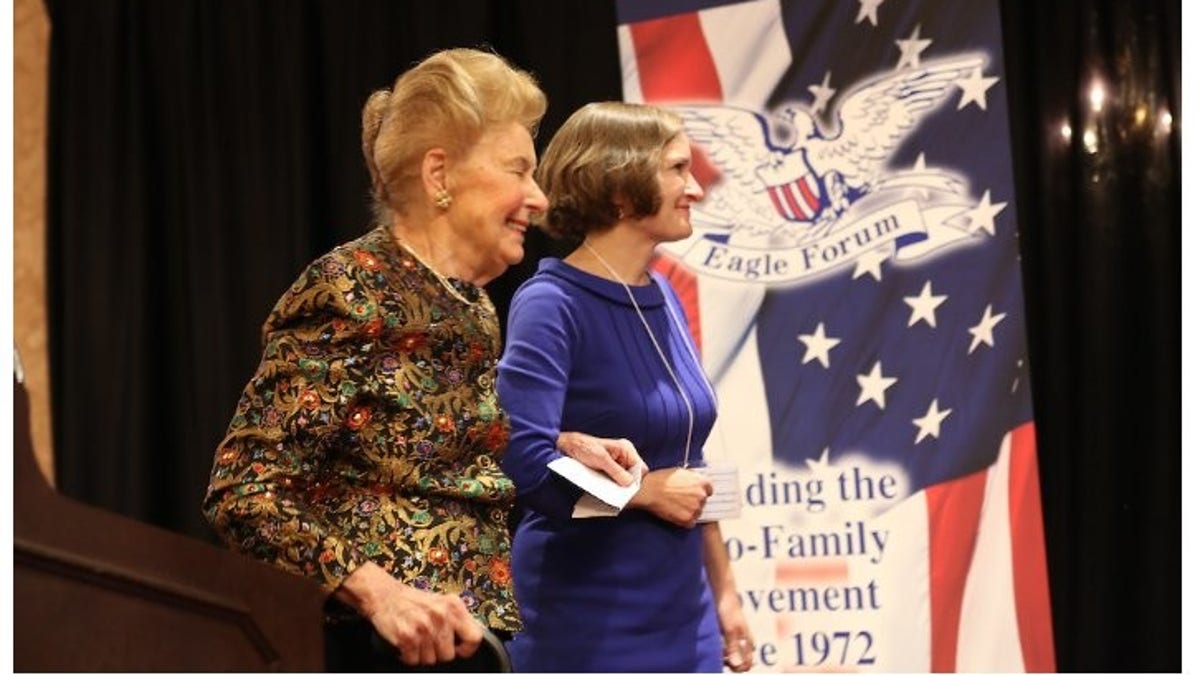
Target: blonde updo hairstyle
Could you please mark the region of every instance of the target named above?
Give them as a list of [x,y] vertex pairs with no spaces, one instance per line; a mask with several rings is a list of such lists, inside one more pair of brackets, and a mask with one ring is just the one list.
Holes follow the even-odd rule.
[[593,231],[603,231],[613,227],[621,216],[639,218],[655,214],[663,202],[657,178],[666,144],[682,131],[682,119],[674,113],[656,106],[610,101],[587,104],[571,115],[550,141],[535,176],[549,200],[549,208],[540,225],[555,238],[577,242]]
[[421,166],[425,152],[436,147],[444,148],[451,158],[459,156],[472,146],[488,128],[517,122],[534,136],[547,106],[546,97],[531,74],[514,67],[497,54],[470,48],[457,48],[436,52],[399,76],[390,91],[385,89],[374,92],[365,103],[362,115],[362,149],[371,178],[375,216],[379,224],[389,224],[391,209],[403,213],[413,201],[421,198]]

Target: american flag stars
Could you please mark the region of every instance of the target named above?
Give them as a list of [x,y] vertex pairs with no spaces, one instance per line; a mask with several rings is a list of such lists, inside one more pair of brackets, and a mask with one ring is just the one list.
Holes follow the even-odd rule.
[[983,77],[982,68],[977,67],[969,77],[956,83],[963,91],[957,109],[962,109],[971,103],[975,103],[981,110],[987,111],[986,92],[1000,80],[996,77]]
[[796,338],[806,346],[806,352],[801,364],[817,359],[827,370],[829,366],[829,351],[842,341],[839,338],[826,337],[824,322],[818,324],[815,331],[811,334],[801,334]]
[[951,409],[939,410],[938,401],[935,397],[931,403],[925,415],[921,417],[912,420],[913,424],[918,427],[918,432],[914,444],[918,444],[927,437],[931,436],[935,439],[939,437],[942,422],[949,416],[952,411]]
[[1007,206],[1007,202],[1000,202],[996,204],[991,203],[990,189],[985,191],[977,206],[963,213],[967,220],[967,232],[974,233],[981,229],[993,236],[995,235],[995,217]]
[[981,344],[985,344],[989,346],[994,346],[993,330],[998,323],[1005,318],[1006,314],[1002,313],[995,315],[992,314],[992,305],[988,304],[981,319],[979,324],[967,330],[973,337],[968,350],[968,354],[972,353]]
[[924,321],[932,328],[936,328],[936,319],[935,310],[949,297],[945,295],[933,295],[932,290],[932,282],[927,280],[918,296],[904,296],[904,302],[910,306],[912,310],[908,323],[909,328],[919,321]]
[[855,21],[856,24],[861,22],[865,19],[869,20],[872,26],[878,26],[878,9],[884,0],[859,0],[860,8]]
[[814,115],[822,114],[837,90],[834,88],[830,87],[830,82],[831,72],[826,70],[823,80],[820,84],[816,84],[808,86],[808,90],[814,97],[810,109]]
[[[900,382],[899,373],[886,373],[881,359],[875,358],[869,370],[855,375],[859,391],[855,408],[871,402],[880,413],[887,409],[887,391]],[[936,310],[950,299],[949,294],[934,294],[932,280],[925,280],[920,292],[915,295],[901,297],[911,310],[907,325],[910,329],[923,321],[931,329],[937,329]],[[801,364],[817,361],[826,370],[831,370],[831,353],[843,340],[828,333],[825,321],[820,321],[811,332],[797,334],[797,340],[805,346]],[[965,329],[970,336],[967,353],[972,354],[982,345],[995,347],[995,328],[1008,315],[1004,312],[996,312],[993,304],[989,303],[984,309],[978,323]],[[910,419],[917,430],[914,446],[929,438],[938,439],[943,423],[952,412],[951,408],[942,409],[938,399],[933,398],[924,414]]]
[[894,247],[890,244],[866,252],[856,260],[856,267],[851,278],[856,279],[867,274],[871,275],[877,282],[882,280],[881,264],[891,258],[893,254]]
[[871,371],[867,374],[857,376],[857,380],[861,390],[855,406],[859,406],[869,400],[874,402],[880,410],[884,410],[886,406],[885,391],[899,380],[895,377],[883,377],[880,361],[876,361]]
[[920,68],[920,54],[933,43],[931,39],[922,39],[919,37],[920,29],[919,24],[913,31],[909,39],[896,40],[895,43],[901,51],[901,55],[896,66],[896,71],[907,67],[916,68]]

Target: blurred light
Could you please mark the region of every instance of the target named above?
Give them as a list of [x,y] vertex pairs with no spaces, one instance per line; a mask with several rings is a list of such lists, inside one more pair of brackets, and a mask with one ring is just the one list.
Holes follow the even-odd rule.
[[1093,112],[1100,112],[1103,107],[1105,96],[1105,90],[1101,82],[1095,82],[1092,86],[1089,96]]
[[1098,137],[1095,130],[1093,128],[1089,128],[1084,132],[1083,139],[1083,143],[1086,151],[1090,154],[1095,154],[1098,150]]
[[1141,126],[1145,123],[1147,116],[1147,109],[1144,104],[1140,104],[1135,111],[1134,121],[1137,126]]
[[1072,128],[1068,122],[1063,122],[1060,128],[1060,133],[1064,141],[1069,143],[1072,137]]
[[1160,118],[1160,123],[1164,131],[1170,131],[1172,126],[1173,121],[1173,117],[1169,111],[1167,112],[1163,112]]

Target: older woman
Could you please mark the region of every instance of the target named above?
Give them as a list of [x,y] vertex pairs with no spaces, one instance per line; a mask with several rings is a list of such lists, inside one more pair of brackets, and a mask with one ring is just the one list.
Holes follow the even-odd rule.
[[[373,93],[363,109],[363,150],[372,180],[376,228],[315,260],[280,299],[264,325],[262,362],[242,395],[225,439],[217,449],[203,513],[230,546],[324,585],[336,599],[327,622],[327,655],[330,669],[369,670],[373,631],[397,649],[405,665],[431,664],[469,656],[481,641],[480,622],[501,635],[520,628],[509,564],[510,540],[506,525],[515,490],[496,462],[507,445],[509,426],[493,386],[501,341],[495,310],[482,286],[522,259],[525,228],[548,204],[533,177],[536,160],[532,139],[547,103],[533,78],[491,53],[468,49],[437,52],[400,76],[391,89]],[[574,434],[565,445],[584,457],[633,461],[618,447]]]
[[[538,176],[551,201],[544,225],[549,233],[581,244],[563,260],[542,260],[537,274],[520,287],[512,302],[508,338],[497,386],[512,423],[512,439],[501,465],[516,483],[519,501],[530,507],[515,532],[513,561],[516,589],[525,625],[509,647],[517,670],[572,672],[687,672],[749,669],[754,653],[718,524],[696,522],[713,487],[707,476],[690,468],[702,462],[702,446],[715,420],[716,403],[686,330],[680,301],[662,277],[648,268],[658,244],[690,235],[689,206],[704,195],[691,173],[691,150],[678,116],[656,107],[612,102],[587,105],[571,116],[548,145]],[[651,469],[625,508],[615,517],[574,518],[582,492],[546,468],[556,456],[555,441],[562,428],[631,440]]]

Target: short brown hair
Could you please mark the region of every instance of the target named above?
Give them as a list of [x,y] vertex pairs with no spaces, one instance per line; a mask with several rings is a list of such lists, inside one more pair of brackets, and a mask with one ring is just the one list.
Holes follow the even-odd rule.
[[661,207],[662,199],[657,180],[664,148],[682,129],[682,119],[674,113],[656,106],[610,101],[587,104],[571,115],[549,142],[535,177],[551,204],[540,226],[555,238],[578,241],[590,232],[608,229],[618,221],[618,199],[628,218],[652,215]]
[[391,90],[384,89],[374,92],[364,105],[362,117],[362,149],[372,181],[372,193],[378,218],[384,216],[389,208],[402,211],[419,183],[421,159],[430,148],[442,147],[452,154],[460,153],[471,147],[489,127],[518,122],[534,136],[547,106],[546,97],[531,74],[514,67],[497,54],[476,49],[456,48],[436,52],[399,76]]

